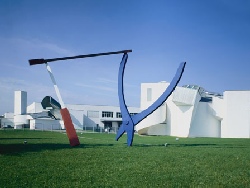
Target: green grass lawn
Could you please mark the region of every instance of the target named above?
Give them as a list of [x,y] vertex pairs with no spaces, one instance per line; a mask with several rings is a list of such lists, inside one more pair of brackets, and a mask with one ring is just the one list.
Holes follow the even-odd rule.
[[[181,138],[177,142],[175,137],[163,136],[141,136],[135,135],[134,142],[132,147],[126,147],[126,134],[117,142],[114,134],[96,133],[78,133],[81,145],[75,148],[70,147],[66,134],[58,132],[53,132],[22,130],[0,130],[0,187],[107,187],[250,187],[250,139],[231,139],[209,138]],[[163,145],[168,142],[167,148]],[[27,144],[22,143],[26,140]]]

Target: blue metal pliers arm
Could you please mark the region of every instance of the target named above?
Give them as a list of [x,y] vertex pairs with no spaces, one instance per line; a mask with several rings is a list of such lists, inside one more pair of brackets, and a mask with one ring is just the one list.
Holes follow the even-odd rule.
[[181,63],[177,71],[175,76],[172,80],[170,84],[159,98],[150,106],[148,108],[137,114],[132,116],[130,115],[125,102],[124,96],[123,83],[123,79],[125,67],[128,58],[128,54],[124,53],[119,69],[118,82],[118,91],[120,107],[123,122],[118,131],[116,136],[116,140],[118,140],[126,131],[127,133],[127,145],[130,146],[132,145],[134,134],[134,126],[136,125],[145,118],[152,113],[160,106],[164,103],[174,90],[180,80],[185,68],[186,62]]

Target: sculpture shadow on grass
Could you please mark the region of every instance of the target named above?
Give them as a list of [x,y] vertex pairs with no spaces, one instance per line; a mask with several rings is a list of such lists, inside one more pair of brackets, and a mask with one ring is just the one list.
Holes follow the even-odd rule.
[[51,151],[60,150],[64,150],[82,148],[91,148],[106,147],[113,146],[113,144],[82,144],[76,147],[72,147],[67,144],[53,143],[29,143],[27,140],[27,144],[22,143],[4,144],[0,144],[0,155],[20,155],[24,153],[33,152]]
[[36,139],[40,140],[39,139],[45,140],[43,139],[52,139],[50,138],[25,138],[21,137],[17,137],[15,138],[0,138],[0,140],[38,140]]

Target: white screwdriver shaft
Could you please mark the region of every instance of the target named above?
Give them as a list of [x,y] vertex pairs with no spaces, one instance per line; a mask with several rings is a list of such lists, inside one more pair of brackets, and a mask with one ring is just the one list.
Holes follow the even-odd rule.
[[49,67],[48,63],[46,63],[46,67],[51,79],[54,86],[57,97],[61,106],[61,108],[65,108],[65,105],[62,99],[59,89],[57,85],[54,77],[51,70],[50,65]]

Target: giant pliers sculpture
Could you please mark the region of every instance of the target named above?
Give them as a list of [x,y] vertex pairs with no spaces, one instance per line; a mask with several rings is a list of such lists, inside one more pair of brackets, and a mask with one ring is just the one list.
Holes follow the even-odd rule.
[[139,113],[135,115],[130,115],[125,102],[124,95],[123,79],[124,75],[125,66],[127,62],[128,57],[128,53],[124,53],[122,60],[120,64],[118,78],[118,91],[120,107],[121,112],[122,116],[122,123],[118,131],[116,136],[116,140],[118,140],[126,131],[127,133],[127,144],[128,146],[132,146],[133,139],[134,135],[134,127],[141,121],[151,114],[159,107],[164,103],[174,90],[180,80],[186,64],[186,62],[181,63],[175,75],[170,84],[159,98],[150,106],[146,109]]

